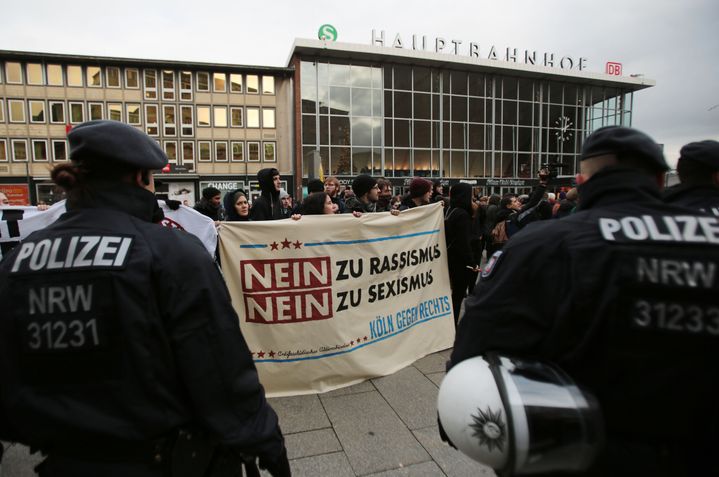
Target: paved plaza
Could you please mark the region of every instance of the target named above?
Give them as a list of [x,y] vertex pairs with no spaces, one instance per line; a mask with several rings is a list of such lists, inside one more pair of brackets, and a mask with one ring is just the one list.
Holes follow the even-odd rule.
[[[445,444],[439,438],[436,420],[436,397],[450,351],[446,350],[425,357],[389,376],[374,379],[349,387],[321,394],[269,399],[272,405],[279,415],[294,477],[339,477],[370,476],[374,477],[495,476],[491,469],[481,466]],[[34,475],[32,468],[37,461],[24,446],[15,445],[8,449],[2,464],[2,477],[29,477]]]

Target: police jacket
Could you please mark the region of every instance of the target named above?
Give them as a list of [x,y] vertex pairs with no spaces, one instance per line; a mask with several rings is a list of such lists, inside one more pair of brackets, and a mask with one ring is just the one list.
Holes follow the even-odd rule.
[[614,168],[601,171],[580,187],[581,210],[561,220],[535,222],[510,239],[502,251],[496,253],[485,267],[480,282],[465,304],[467,312],[458,327],[450,365],[491,350],[526,358],[553,361],[599,398],[609,435],[635,436],[638,440],[663,439],[689,446],[699,441],[717,443],[716,428],[718,421],[715,401],[719,387],[719,220],[715,217],[693,215],[691,210],[662,203],[658,187],[648,178],[628,169]]
[[710,185],[694,186],[687,186],[681,184],[668,189],[664,194],[664,198],[667,203],[676,204],[709,213],[715,216],[719,216],[719,187]]
[[68,204],[68,212],[52,225],[29,236],[0,262],[0,301],[4,307],[0,323],[0,381],[2,385],[0,412],[18,434],[18,440],[51,453],[67,449],[124,448],[162,437],[183,426],[203,429],[221,443],[258,455],[279,455],[283,447],[276,414],[267,403],[228,293],[217,267],[198,239],[188,233],[150,223],[156,203],[154,195],[138,187],[118,186],[96,190],[92,201]]

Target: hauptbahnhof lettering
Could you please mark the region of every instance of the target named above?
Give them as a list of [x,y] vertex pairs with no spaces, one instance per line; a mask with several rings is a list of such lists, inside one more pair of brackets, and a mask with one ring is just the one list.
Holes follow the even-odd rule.
[[508,49],[505,56],[477,49],[465,55],[433,49],[417,48],[379,37],[374,31],[371,45],[296,39],[285,67],[273,67],[0,51],[0,185],[27,185],[30,200],[52,202],[56,192],[49,180],[49,165],[68,160],[67,128],[90,119],[112,119],[132,124],[157,139],[170,158],[170,167],[160,174],[169,190],[193,202],[202,188],[213,184],[221,189],[248,188],[257,194],[256,171],[267,166],[279,168],[285,188],[298,195],[306,181],[317,174],[320,162],[325,175],[334,175],[347,184],[360,172],[389,178],[400,194],[413,175],[442,180],[446,185],[467,180],[485,193],[524,189],[535,184],[537,170],[545,163],[563,163],[560,175],[574,175],[582,142],[590,132],[604,125],[632,125],[633,92],[655,85],[652,80],[586,71],[588,59],[558,57],[523,53]]

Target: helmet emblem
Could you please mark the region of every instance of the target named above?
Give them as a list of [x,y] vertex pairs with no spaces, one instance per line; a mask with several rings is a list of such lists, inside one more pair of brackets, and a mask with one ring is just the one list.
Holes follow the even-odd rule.
[[478,408],[478,416],[471,415],[474,422],[468,426],[473,429],[473,437],[479,438],[479,445],[487,447],[490,452],[496,447],[502,453],[506,437],[506,426],[502,418],[502,411],[493,412],[488,406],[486,412]]

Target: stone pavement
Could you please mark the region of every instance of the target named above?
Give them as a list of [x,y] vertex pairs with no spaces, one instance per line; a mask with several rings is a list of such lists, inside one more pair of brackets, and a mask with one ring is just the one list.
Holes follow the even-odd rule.
[[[439,437],[436,421],[436,398],[450,350],[445,350],[425,357],[389,376],[374,379],[349,387],[321,394],[269,399],[271,404],[278,414],[285,438],[293,474],[297,477],[341,477],[368,476],[377,477],[472,476],[493,477],[493,471],[471,460],[442,442]],[[2,477],[31,477],[35,457],[27,455],[27,448],[15,446],[7,450],[2,466]]]

